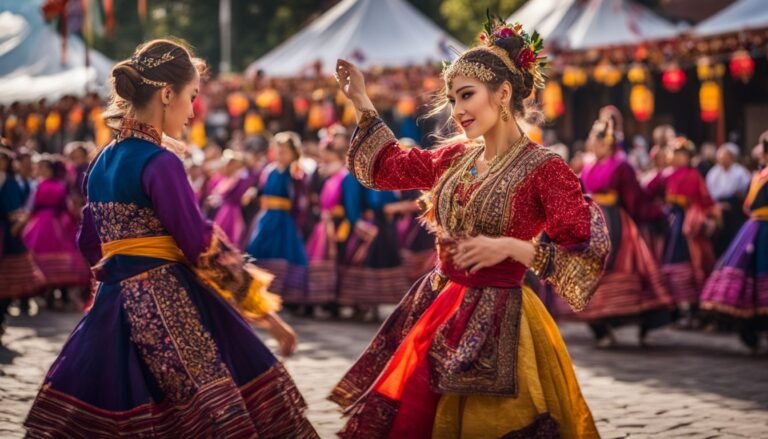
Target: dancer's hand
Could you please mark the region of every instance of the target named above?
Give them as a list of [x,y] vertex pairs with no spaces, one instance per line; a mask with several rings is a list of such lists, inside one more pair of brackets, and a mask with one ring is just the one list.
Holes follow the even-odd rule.
[[341,59],[337,60],[335,77],[342,91],[347,98],[350,99],[354,106],[358,115],[366,110],[375,110],[373,105],[367,93],[363,74],[358,67],[347,61]]
[[508,258],[518,261],[527,266],[531,265],[535,251],[533,245],[529,242],[509,237],[494,238],[482,235],[460,240],[456,246],[453,259],[456,264],[473,274],[482,269],[496,265]]
[[271,313],[264,316],[261,323],[270,334],[278,343],[282,355],[287,357],[291,355],[295,352],[297,345],[297,336],[294,330],[275,313]]

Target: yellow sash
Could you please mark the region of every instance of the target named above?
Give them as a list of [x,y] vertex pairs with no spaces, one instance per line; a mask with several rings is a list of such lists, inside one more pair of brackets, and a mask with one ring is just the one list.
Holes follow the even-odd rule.
[[615,206],[618,202],[618,194],[614,191],[610,191],[612,192],[592,194],[591,197],[597,204],[605,206]]
[[689,206],[689,202],[688,197],[684,196],[685,195],[668,194],[666,197],[667,202],[678,206],[683,208],[687,208]]
[[284,210],[286,211],[291,210],[292,206],[291,200],[287,198],[281,197],[265,195],[261,197],[260,205],[262,210]]
[[113,256],[118,255],[139,256],[156,258],[176,262],[185,263],[186,259],[173,237],[166,235],[161,236],[134,238],[113,241],[101,244],[102,258],[98,266],[102,265],[106,260]]
[[768,206],[765,206],[752,211],[750,215],[751,219],[759,221],[768,221]]

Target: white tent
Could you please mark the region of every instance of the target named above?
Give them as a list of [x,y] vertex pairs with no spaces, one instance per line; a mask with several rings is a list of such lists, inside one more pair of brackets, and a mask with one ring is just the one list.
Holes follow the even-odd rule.
[[299,76],[311,70],[318,61],[325,72],[331,72],[338,58],[346,58],[365,68],[376,66],[393,67],[422,64],[429,61],[436,62],[453,57],[452,48],[463,51],[463,46],[443,31],[411,5],[403,0],[343,0],[285,42],[249,66],[248,74],[260,70],[272,76]]
[[61,59],[62,45],[60,35],[43,21],[40,0],[0,0],[0,103],[8,104],[14,101],[33,101],[41,98],[56,99],[67,94],[81,96],[88,91],[105,92],[107,79],[113,62],[95,50],[90,51],[90,67],[85,68],[85,45],[78,37],[70,36],[67,40],[66,64],[62,66]]
[[699,23],[694,30],[695,34],[702,36],[712,35],[743,31],[750,29],[761,29],[768,28],[768,3],[764,0],[740,0],[732,4],[713,16]]
[[677,26],[656,14],[644,6],[629,0],[590,0],[583,12],[568,33],[567,39],[569,48],[576,50],[625,45],[635,45],[646,41],[672,39],[679,35],[680,31]]
[[519,22],[523,24],[526,30],[531,31],[535,30],[541,35],[548,47],[559,47],[567,44],[565,37],[573,24],[582,14],[585,4],[584,0],[530,0],[507,18],[509,23]]
[[644,6],[630,0],[530,0],[510,17],[509,21],[520,21],[526,28],[537,30],[543,37],[546,45],[573,50],[580,50],[604,47],[638,44],[647,41],[674,38],[680,33],[680,29],[674,24],[662,18]]

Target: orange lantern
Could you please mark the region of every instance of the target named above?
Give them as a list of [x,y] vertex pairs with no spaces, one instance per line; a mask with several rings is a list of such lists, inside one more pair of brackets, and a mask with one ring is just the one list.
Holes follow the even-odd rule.
[[628,79],[631,83],[638,84],[646,82],[647,76],[647,71],[644,65],[638,63],[634,63],[628,71],[627,76]]
[[563,85],[569,88],[577,88],[583,86],[587,81],[587,75],[585,71],[579,67],[569,66],[564,69],[563,73],[562,80]]
[[11,116],[7,118],[5,122],[4,131],[6,137],[11,137],[13,132],[16,127],[18,123],[18,117],[14,115],[9,115]]
[[653,114],[654,110],[654,98],[652,93],[646,85],[642,84],[635,84],[630,91],[630,108],[636,120],[640,122],[644,122],[649,120]]
[[665,70],[662,76],[662,83],[665,89],[673,93],[679,92],[686,83],[686,74],[679,66],[675,65]]
[[732,55],[729,67],[732,76],[740,80],[744,83],[748,83],[753,75],[755,68],[755,62],[746,50],[739,50]]
[[609,62],[602,62],[597,66],[596,66],[593,72],[593,77],[597,83],[601,83],[609,87],[613,87],[620,82],[622,78],[622,74],[620,70]]
[[55,133],[60,129],[61,125],[61,117],[59,113],[55,111],[51,111],[46,118],[45,123],[45,131],[47,135],[51,135]]
[[29,135],[33,136],[38,134],[42,123],[42,118],[36,113],[32,113],[28,115],[26,122],[26,129]]
[[721,97],[722,95],[720,87],[714,80],[706,80],[701,86],[699,94],[700,103],[701,119],[705,122],[714,122],[718,120],[720,111]]
[[68,125],[70,129],[74,129],[82,123],[83,117],[83,109],[78,105],[72,108],[68,114]]
[[561,85],[555,81],[548,81],[545,86],[542,92],[542,101],[544,114],[548,121],[554,120],[564,113],[564,105]]

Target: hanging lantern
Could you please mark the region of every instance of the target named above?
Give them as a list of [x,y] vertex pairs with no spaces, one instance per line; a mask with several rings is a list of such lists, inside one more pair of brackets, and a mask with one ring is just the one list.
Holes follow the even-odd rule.
[[627,77],[630,82],[634,84],[638,84],[645,83],[647,78],[647,71],[644,65],[639,63],[635,63],[631,65],[631,66],[627,74]]
[[725,68],[723,64],[712,64],[710,57],[703,57],[697,61],[697,75],[700,81],[704,81],[717,78],[722,77],[725,71]]
[[705,122],[715,122],[719,118],[721,98],[721,90],[719,85],[713,80],[706,80],[701,86],[699,94],[700,103],[701,119]]
[[569,66],[564,68],[562,79],[563,85],[569,88],[577,88],[583,86],[587,81],[587,75],[585,71],[579,67]]
[[620,70],[609,62],[605,61],[596,66],[593,72],[593,77],[597,83],[601,83],[609,87],[613,87],[620,82],[622,78],[622,74]]
[[686,82],[686,75],[684,71],[678,65],[674,65],[669,68],[665,70],[662,76],[662,83],[665,89],[670,92],[675,93],[680,91]]
[[42,120],[41,116],[36,113],[32,113],[27,116],[26,122],[26,129],[29,135],[34,136],[38,134],[40,130],[42,124]]
[[654,99],[653,94],[645,84],[637,84],[632,87],[630,94],[630,108],[636,120],[640,122],[644,122],[649,121],[654,111]]
[[55,111],[51,111],[48,115],[45,120],[45,131],[47,135],[51,135],[55,133],[60,129],[61,125],[61,117],[59,113]]
[[548,121],[554,120],[564,113],[564,106],[562,89],[559,83],[555,81],[548,81],[545,86],[542,92],[542,97],[543,111],[545,116]]
[[746,50],[739,50],[732,55],[729,67],[730,72],[733,77],[742,81],[740,82],[747,83],[753,75],[755,67],[755,62]]

